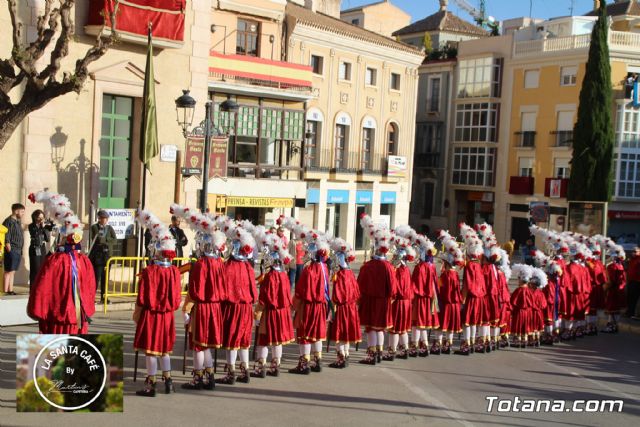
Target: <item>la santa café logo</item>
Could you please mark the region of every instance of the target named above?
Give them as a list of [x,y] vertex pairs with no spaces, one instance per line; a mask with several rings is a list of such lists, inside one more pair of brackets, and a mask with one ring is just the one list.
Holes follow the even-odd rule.
[[[62,336],[47,342],[38,353],[33,366],[33,378],[37,378],[37,372],[47,372],[57,365],[62,364],[64,368],[64,374],[62,378],[52,382],[49,388],[41,388],[37,381],[33,381],[37,392],[47,403],[61,410],[70,411],[81,409],[87,407],[99,397],[106,385],[107,375],[106,363],[104,357],[95,345],[89,341],[79,336]],[[65,396],[63,404],[57,404],[48,397],[53,393],[60,393]]]

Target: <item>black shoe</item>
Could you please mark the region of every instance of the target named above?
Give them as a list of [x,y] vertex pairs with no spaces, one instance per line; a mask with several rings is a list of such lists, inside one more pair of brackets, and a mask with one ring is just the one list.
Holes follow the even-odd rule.
[[299,359],[298,365],[295,367],[288,370],[289,373],[303,375],[309,375],[311,371],[311,368],[310,368],[307,360],[302,356]]
[[150,381],[148,377],[145,381],[145,387],[141,390],[136,391],[136,395],[146,397],[155,397],[156,393],[156,383]]
[[242,383],[246,383],[245,384],[250,382],[250,376],[247,370],[244,366],[244,364],[241,364],[240,369],[240,373],[236,378],[236,382]]
[[194,372],[193,377],[191,381],[187,383],[183,383],[181,386],[182,389],[193,390],[200,390],[204,387],[203,376],[199,375]]
[[314,364],[310,367],[311,371],[316,372],[318,373],[322,371],[321,359],[315,358],[314,359]]
[[408,356],[411,357],[418,357],[418,350],[415,345],[413,345],[409,348],[408,352]]
[[382,355],[381,359],[385,361],[394,361],[395,359],[395,353],[389,352],[388,352],[383,355]]
[[376,353],[373,351],[368,351],[366,357],[358,362],[358,363],[362,364],[371,365],[376,365],[376,361],[377,357]]
[[259,378],[266,378],[266,372],[265,365],[266,364],[257,362],[254,366],[254,370],[250,373],[250,377]]
[[382,363],[380,362],[384,359],[382,359],[382,351],[380,350],[381,351],[377,351],[376,356],[376,362],[378,363]]
[[236,376],[233,372],[229,371],[224,377],[218,378],[213,381],[213,383],[230,385],[234,385],[236,380]]
[[343,369],[346,367],[346,359],[343,355],[339,354],[338,355],[337,360],[333,362],[328,365],[330,368]]
[[171,377],[163,377],[164,384],[165,390],[165,394],[175,393],[175,388]]

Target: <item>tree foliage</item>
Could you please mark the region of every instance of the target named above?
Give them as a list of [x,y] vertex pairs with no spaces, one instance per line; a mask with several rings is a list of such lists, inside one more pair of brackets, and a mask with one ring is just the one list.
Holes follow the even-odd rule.
[[[33,380],[31,380],[22,388],[17,390],[16,400],[18,412],[57,412],[59,409],[51,405],[41,397],[36,388]],[[55,390],[48,394],[48,399],[53,402],[59,405],[62,405],[64,401],[63,395],[59,391]],[[37,379],[40,390],[48,390],[52,388],[53,384],[50,380],[44,377],[40,377]]]
[[607,41],[608,27],[606,12],[606,2],[602,1],[599,11],[599,15],[592,32],[588,60],[580,94],[577,121],[574,128],[573,149],[568,195],[569,200],[588,201],[608,201],[611,195],[613,162],[614,132],[612,121],[612,90],[610,61]]
[[[95,40],[94,45],[87,50],[84,56],[77,59],[73,68],[69,70],[62,70],[62,62],[69,54],[69,46],[74,36],[74,23],[72,17],[76,0],[44,0],[44,10],[37,20],[34,40],[25,42],[24,26],[19,17],[19,5],[23,1],[7,0],[8,9],[11,21],[11,35],[12,49],[10,58],[0,58],[0,149],[2,149],[17,127],[29,113],[41,108],[54,98],[70,92],[79,93],[89,75],[88,66],[104,55],[117,38],[115,28],[117,5],[111,17],[111,35],[105,39],[99,35]],[[49,55],[48,61],[40,61],[45,54]]]

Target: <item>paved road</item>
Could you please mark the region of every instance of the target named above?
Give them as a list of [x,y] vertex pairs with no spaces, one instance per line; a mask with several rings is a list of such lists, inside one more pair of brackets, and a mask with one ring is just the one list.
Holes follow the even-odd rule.
[[[279,378],[253,379],[250,384],[219,386],[215,391],[189,392],[180,390],[174,395],[160,395],[155,398],[140,398],[133,394],[138,385],[132,382],[133,360],[132,348],[133,328],[129,312],[114,312],[105,317],[97,315],[91,332],[121,332],[125,337],[125,414],[16,414],[15,409],[15,333],[35,332],[34,326],[4,328],[0,338],[0,426],[66,426],[73,425],[112,426],[118,423],[123,426],[163,426],[220,425],[265,426],[298,425],[312,426],[353,425],[515,425],[522,426],[549,425],[589,426],[634,425],[640,414],[640,336],[631,334],[601,335],[550,348],[500,351],[486,355],[458,356],[434,356],[389,362],[374,367],[355,364],[344,370],[326,370],[308,377],[284,373]],[[524,399],[622,399],[625,405],[622,413],[595,414],[581,413],[540,414],[487,412],[487,395],[495,395],[503,399],[518,396]],[[187,379],[180,374],[182,341],[179,336],[173,361],[174,376],[178,385]],[[290,346],[285,349],[285,369],[294,365],[298,348]],[[363,356],[361,352],[351,357],[357,360]]]

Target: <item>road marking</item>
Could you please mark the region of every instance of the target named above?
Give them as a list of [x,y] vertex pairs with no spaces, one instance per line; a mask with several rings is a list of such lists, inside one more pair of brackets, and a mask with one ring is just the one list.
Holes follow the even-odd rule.
[[607,384],[594,379],[588,378],[576,372],[570,370],[561,366],[555,365],[530,353],[521,353],[524,355],[531,358],[535,359],[556,369],[561,370],[573,376],[578,377],[595,385],[601,387],[605,388],[610,391],[614,392],[621,396],[625,397],[633,402],[638,402],[638,399]]
[[446,405],[428,393],[423,389],[416,386],[395,372],[386,368],[380,368],[381,371],[392,377],[403,385],[416,395],[420,397],[423,401],[431,405],[439,406],[449,417],[467,427],[473,427],[473,425],[462,418],[459,414],[448,409]]

